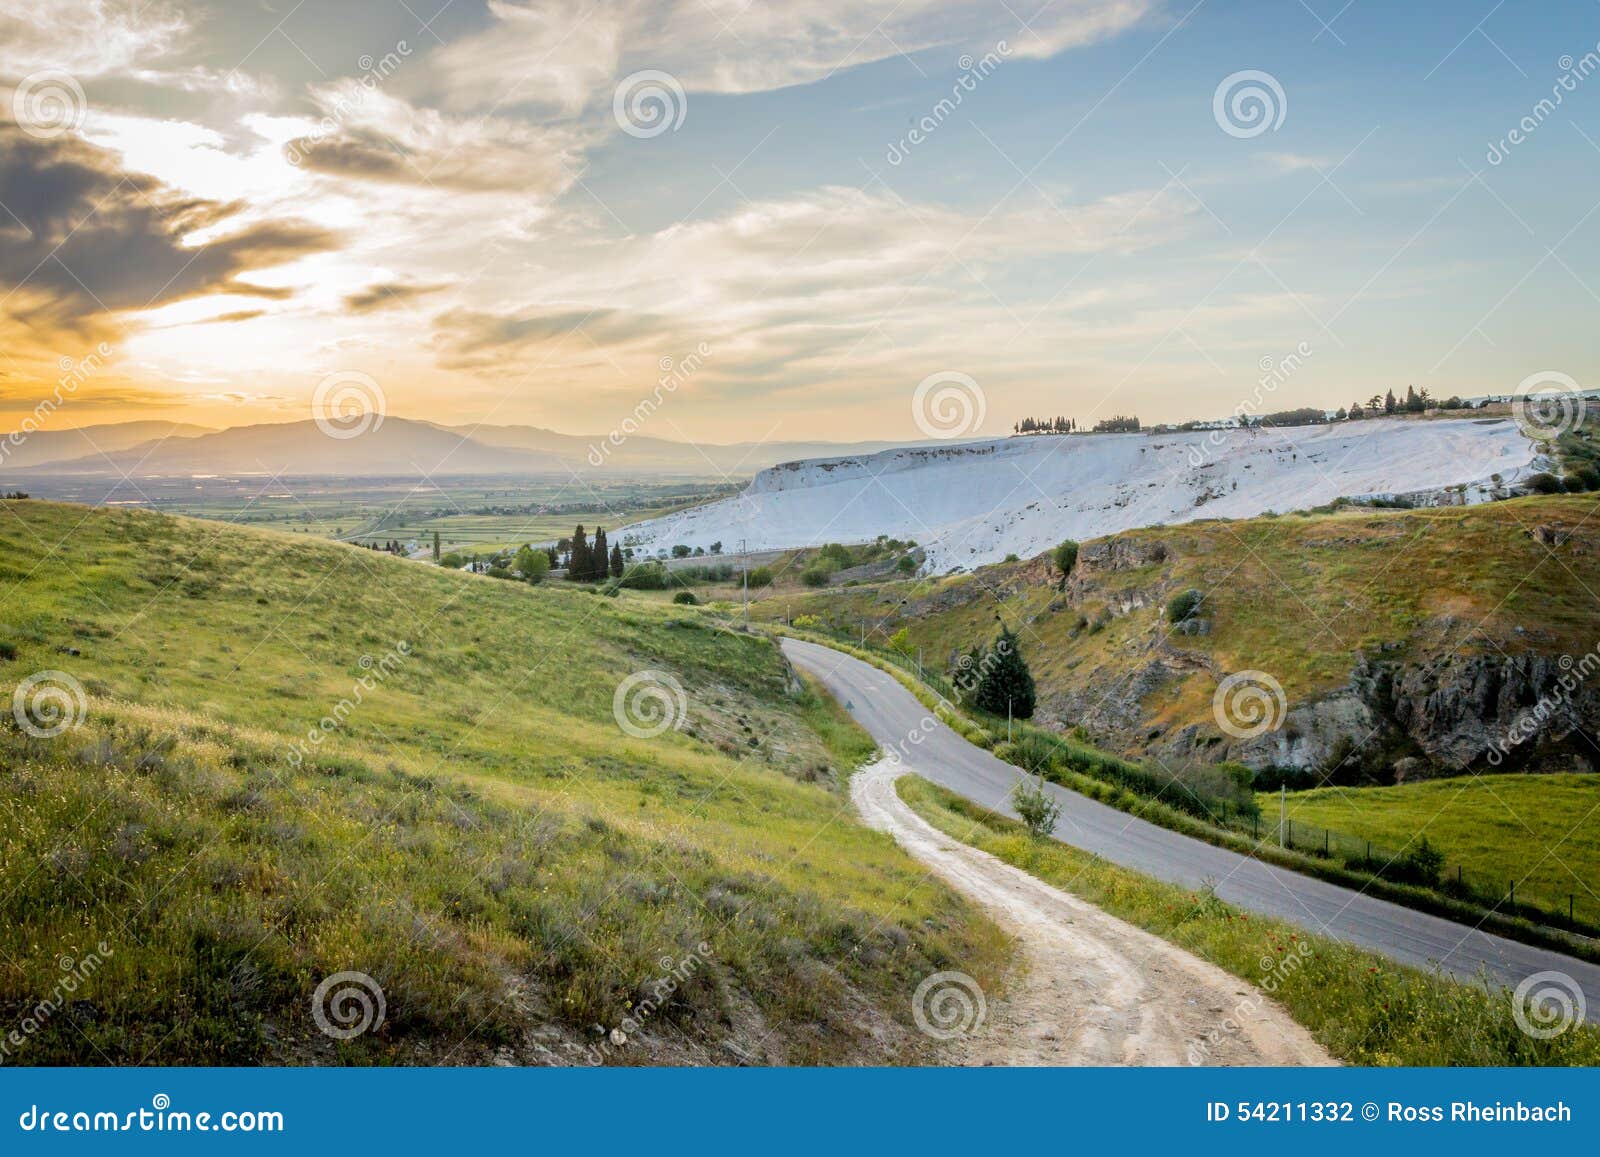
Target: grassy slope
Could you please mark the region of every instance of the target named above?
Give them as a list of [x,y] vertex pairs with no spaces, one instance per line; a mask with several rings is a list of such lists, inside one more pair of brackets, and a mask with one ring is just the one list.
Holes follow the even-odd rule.
[[[849,740],[835,733],[826,748],[803,719],[827,708],[790,700],[786,668],[769,641],[718,629],[703,618],[551,586],[536,589],[443,571],[333,544],[130,511],[98,511],[27,501],[0,506],[0,642],[14,646],[5,684],[42,669],[65,670],[90,693],[87,722],[53,741],[0,729],[0,1015],[13,1024],[59,980],[58,958],[106,941],[113,954],[70,1006],[10,1059],[37,1062],[484,1061],[499,1047],[521,1060],[574,1059],[596,1025],[617,1026],[675,961],[707,944],[711,964],[678,990],[618,1059],[728,1059],[726,1041],[778,1062],[917,1059],[924,1043],[909,1027],[909,993],[927,972],[949,966],[990,974],[1003,960],[1001,934],[945,890],[917,886],[922,874],[886,839],[847,822],[844,799],[825,785]],[[319,978],[344,968],[371,973],[385,988],[389,1015],[382,1029],[336,1047],[314,1029],[308,1003]],[[645,667],[669,670],[689,692],[687,726],[650,741],[622,736],[611,712],[620,679]],[[412,652],[298,768],[285,758],[288,743],[321,720],[401,640]]]
[[[1600,525],[1590,519],[1595,497],[1578,495],[1521,499],[1475,507],[1395,511],[1347,510],[1331,514],[1203,522],[1130,531],[1119,538],[1168,547],[1168,561],[1087,578],[1077,595],[1058,596],[1037,560],[995,565],[972,575],[831,590],[762,600],[751,613],[768,621],[807,614],[852,637],[864,621],[879,645],[902,626],[931,668],[942,669],[951,655],[998,632],[997,616],[1016,627],[1042,695],[1092,678],[1103,684],[1146,663],[1145,645],[1166,633],[1161,611],[1168,595],[1193,586],[1206,592],[1210,635],[1167,639],[1173,647],[1214,661],[1221,670],[1265,669],[1279,679],[1292,702],[1342,686],[1349,677],[1355,650],[1389,647],[1389,658],[1423,657],[1444,644],[1472,653],[1498,643],[1509,650],[1588,651],[1600,635],[1600,607],[1575,579],[1600,551]],[[1210,724],[1214,679],[1198,671],[1145,705],[1155,725]],[[1557,563],[1527,532],[1538,525],[1573,531],[1573,540],[1559,549],[1568,566]],[[1108,615],[1104,629],[1086,630],[1079,623]]]
[[[1443,852],[1449,865],[1461,865],[1468,880],[1491,892],[1517,880],[1516,899],[1566,911],[1569,895],[1576,895],[1576,912],[1591,919],[1600,906],[1595,890],[1600,862],[1600,775],[1555,774],[1486,776],[1352,790],[1329,788],[1288,794],[1288,818],[1344,832],[1395,849],[1422,833]],[[1278,802],[1276,794],[1259,798],[1265,815],[1276,821]]]
[[1600,1064],[1600,1030],[1576,1026],[1548,1041],[1536,1040],[1516,1028],[1510,998],[1476,986],[1449,983],[1326,938],[1307,935],[1291,925],[1246,914],[1213,897],[1152,880],[1054,841],[1032,841],[1020,826],[911,775],[897,785],[902,798],[934,826],[1148,930],[1267,990],[1337,1058],[1358,1064],[1415,1065]]

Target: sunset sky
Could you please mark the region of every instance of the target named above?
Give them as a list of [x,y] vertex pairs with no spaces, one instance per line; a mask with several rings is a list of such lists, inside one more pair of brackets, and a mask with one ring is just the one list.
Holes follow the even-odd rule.
[[[1504,392],[1541,370],[1600,386],[1600,75],[1600,4],[1299,2],[851,0],[525,3],[521,0],[0,1],[0,427],[15,424],[103,342],[110,351],[49,422],[56,427],[167,417],[216,426],[303,419],[327,375],[358,372],[379,385],[389,414],[453,423],[536,424],[583,435],[617,426],[671,361],[709,350],[647,432],[696,440],[919,437],[910,399],[928,374],[959,371],[981,388],[992,434],[1028,413],[1173,419],[1228,413],[1255,390],[1263,362],[1310,350],[1272,405],[1338,404],[1411,383],[1442,394]],[[1269,76],[1267,124],[1216,101],[1225,78],[1249,69]]]

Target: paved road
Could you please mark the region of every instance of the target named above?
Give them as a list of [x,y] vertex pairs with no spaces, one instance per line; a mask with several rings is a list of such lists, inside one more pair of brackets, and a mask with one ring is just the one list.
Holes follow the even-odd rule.
[[[1420,968],[1437,968],[1468,980],[1484,971],[1495,981],[1511,988],[1534,973],[1554,969],[1574,979],[1584,992],[1588,1019],[1600,1023],[1600,966],[1489,934],[1275,866],[1165,829],[1054,785],[1048,785],[1063,807],[1055,838],[1147,875],[1192,888],[1213,881],[1218,896],[1246,910],[1276,917]],[[900,751],[909,769],[990,809],[1014,816],[1007,799],[1020,771],[970,743],[935,718],[892,676],[862,661],[826,647],[786,638],[781,645],[792,662],[817,676],[886,751]]]

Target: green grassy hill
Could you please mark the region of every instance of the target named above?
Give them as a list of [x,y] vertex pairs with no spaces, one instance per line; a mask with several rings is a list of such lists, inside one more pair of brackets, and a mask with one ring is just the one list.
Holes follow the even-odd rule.
[[[602,597],[556,584],[535,588],[453,573],[335,544],[139,512],[6,500],[0,511],[0,690],[47,671],[72,728],[44,739],[52,698],[38,687],[0,725],[0,1026],[20,1029],[5,1063],[431,1063],[641,1061],[885,1062],[921,1059],[926,1042],[911,1026],[909,994],[926,973],[951,966],[992,981],[1005,956],[1002,936],[882,838],[854,825],[837,784],[862,737],[793,677],[770,641],[722,629],[696,613]],[[338,1044],[317,1028],[311,1001],[321,981],[344,970],[368,974],[383,988],[382,1025]],[[648,740],[623,734],[612,709],[618,684],[643,670],[663,670],[684,688],[684,725]]]
[[[1521,499],[1474,507],[1384,511],[1352,507],[1333,512],[1146,528],[1087,545],[1065,591],[1043,556],[942,579],[876,583],[806,594],[789,591],[760,601],[751,614],[769,622],[811,616],[820,630],[882,646],[900,629],[931,671],[941,672],[972,644],[991,642],[1003,623],[1015,628],[1039,688],[1041,722],[1083,726],[1109,747],[1135,753],[1190,728],[1218,737],[1212,700],[1222,674],[1244,670],[1267,671],[1279,682],[1291,707],[1345,688],[1360,655],[1401,667],[1422,668],[1447,656],[1584,654],[1600,641],[1600,607],[1586,579],[1600,559],[1600,525],[1592,521],[1594,498],[1575,495]],[[1172,596],[1191,587],[1204,593],[1205,634],[1175,633],[1163,612]]]
[[[1594,889],[1600,870],[1600,775],[1559,774],[1480,776],[1356,790],[1328,788],[1288,794],[1286,811],[1289,819],[1340,832],[1392,849],[1406,848],[1423,835],[1444,854],[1447,877],[1452,881],[1459,866],[1465,883],[1488,895],[1506,896],[1510,882],[1516,881],[1516,901],[1563,913],[1570,907],[1593,924],[1600,921],[1600,898]],[[1279,805],[1276,794],[1259,797],[1264,815],[1276,823]]]

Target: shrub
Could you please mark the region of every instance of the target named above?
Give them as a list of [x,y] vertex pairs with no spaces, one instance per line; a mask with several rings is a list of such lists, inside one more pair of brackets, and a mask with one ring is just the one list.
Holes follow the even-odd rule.
[[1544,495],[1560,493],[1562,489],[1562,484],[1555,476],[1547,472],[1538,472],[1528,478],[1525,485],[1531,492]]
[[1017,783],[1010,796],[1011,803],[1032,838],[1041,840],[1049,837],[1056,827],[1062,808],[1046,789],[1041,775],[1035,782],[1024,778]]
[[815,615],[802,614],[794,618],[792,624],[793,627],[804,630],[815,629],[820,625],[819,619]]
[[915,559],[909,554],[901,557],[896,564],[896,568],[901,574],[910,575],[916,571],[917,565]]
[[747,579],[748,585],[753,588],[770,586],[774,580],[773,572],[767,567],[758,567],[748,572]]
[[1073,540],[1064,540],[1055,550],[1052,555],[1052,561],[1060,574],[1060,582],[1063,586],[1073,570],[1079,553],[1079,544]]
[[683,590],[676,593],[673,597],[672,602],[679,605],[699,605],[699,600],[693,592],[687,590]]
[[821,566],[811,566],[801,573],[801,581],[807,586],[817,588],[828,586],[830,577],[829,570]]
[[1202,605],[1204,596],[1198,589],[1190,588],[1172,597],[1166,608],[1166,615],[1169,622],[1180,623],[1192,617]]

